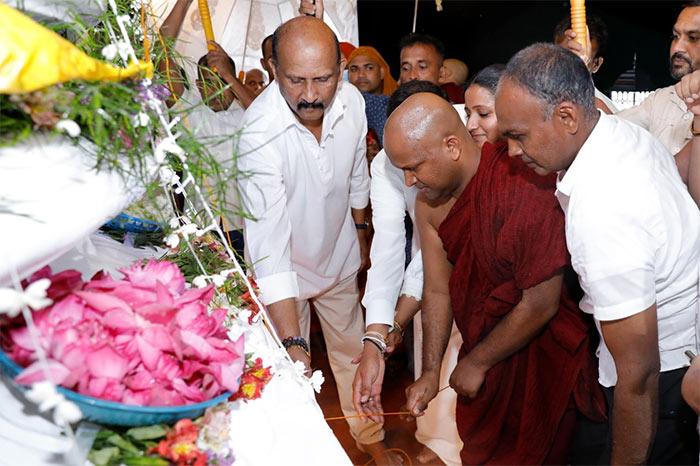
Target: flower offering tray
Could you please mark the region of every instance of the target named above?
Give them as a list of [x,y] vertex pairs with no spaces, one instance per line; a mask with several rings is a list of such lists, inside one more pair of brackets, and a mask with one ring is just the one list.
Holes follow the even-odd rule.
[[[79,394],[73,391],[58,386],[57,390],[64,395],[67,399],[76,403],[82,412],[84,419],[101,424],[127,426],[141,426],[165,423],[172,423],[184,418],[196,418],[202,415],[207,407],[216,405],[226,401],[231,395],[230,391],[208,401],[190,405],[157,407],[147,406],[136,406],[107,401]],[[4,352],[0,350],[0,366],[9,379],[14,379],[23,369],[8,357]],[[12,382],[22,390],[27,388]]]

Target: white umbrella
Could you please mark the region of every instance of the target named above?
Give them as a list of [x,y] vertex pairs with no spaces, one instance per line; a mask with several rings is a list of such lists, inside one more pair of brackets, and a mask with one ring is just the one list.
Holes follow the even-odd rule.
[[[260,68],[259,60],[262,56],[261,45],[264,38],[273,32],[282,23],[298,15],[299,0],[209,0],[209,7],[215,39],[233,59],[238,70],[248,70],[252,68]],[[358,45],[357,8],[356,0],[324,0],[324,20],[340,39]],[[201,19],[196,2],[193,2],[186,16],[176,49],[183,56],[188,57],[195,62],[207,51]],[[159,23],[167,16],[176,0],[153,0],[153,7]]]

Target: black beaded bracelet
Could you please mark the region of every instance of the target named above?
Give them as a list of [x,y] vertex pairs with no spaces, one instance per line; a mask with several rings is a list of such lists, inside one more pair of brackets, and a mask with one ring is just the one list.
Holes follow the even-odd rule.
[[308,354],[310,353],[307,341],[303,337],[299,336],[290,336],[282,340],[282,343],[285,349],[288,350],[293,347],[298,347],[305,351],[304,352]]

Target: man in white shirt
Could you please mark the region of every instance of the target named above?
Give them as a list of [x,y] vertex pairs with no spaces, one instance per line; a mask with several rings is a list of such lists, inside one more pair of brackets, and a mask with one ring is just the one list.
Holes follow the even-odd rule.
[[[353,85],[340,81],[344,65],[336,36],[320,19],[303,16],[287,21],[277,29],[272,40],[272,68],[275,79],[256,99],[243,116],[239,146],[239,167],[246,175],[240,179],[245,205],[254,220],[245,220],[245,239],[262,297],[278,334],[291,357],[309,367],[308,340],[310,321],[310,303],[314,303],[324,334],[330,363],[338,388],[341,407],[346,416],[357,414],[352,405],[353,358],[362,351],[364,325],[355,275],[368,259],[366,216],[369,192],[369,177],[365,158],[367,126],[362,96]],[[382,425],[348,419],[351,433],[361,448],[376,458],[385,450]],[[392,464],[398,458],[384,455],[383,460]]]
[[698,261],[700,257],[700,213],[683,185],[669,151],[647,131],[615,116],[600,114],[595,107],[593,84],[588,71],[577,55],[551,44],[534,44],[512,57],[499,85],[496,102],[499,127],[509,143],[509,155],[520,157],[539,174],[559,172],[556,195],[566,217],[567,244],[584,293],[580,309],[593,315],[602,338],[599,348],[599,382],[606,389],[612,433],[607,440],[612,456],[601,461],[616,464],[687,464],[697,461],[698,445],[694,428],[698,418],[681,398],[681,380],[690,362],[683,351],[697,352],[695,329],[698,301]]

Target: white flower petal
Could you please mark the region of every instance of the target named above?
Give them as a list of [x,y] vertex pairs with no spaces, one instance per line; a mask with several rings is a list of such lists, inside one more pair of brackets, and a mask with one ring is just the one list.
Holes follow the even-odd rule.
[[195,277],[192,282],[192,284],[198,288],[203,288],[207,286],[207,282],[206,277],[205,275],[202,275]]
[[13,318],[19,314],[24,303],[22,295],[15,290],[7,288],[2,288],[0,291],[0,314],[7,314],[11,318]]
[[213,282],[216,287],[221,287],[224,283],[226,279],[222,276],[218,274],[214,275],[211,278]]
[[46,380],[44,381],[36,382],[32,384],[31,388],[25,392],[25,397],[33,403],[38,404],[42,402],[47,399],[51,398],[58,394],[55,385],[51,382]]
[[43,279],[37,280],[30,284],[25,290],[24,295],[24,299],[28,306],[35,310],[42,309],[52,304],[52,300],[46,297],[46,290],[50,287],[51,283],[50,279],[44,277]]
[[63,427],[77,422],[82,419],[82,412],[76,404],[70,401],[64,400],[57,405],[53,413],[53,417],[55,424]]
[[75,121],[71,120],[64,119],[59,121],[55,126],[56,129],[66,132],[70,136],[74,138],[80,135],[81,131],[80,127]]
[[178,234],[174,233],[169,235],[164,239],[165,244],[171,248],[173,249],[180,245],[180,238]]
[[103,48],[101,52],[104,57],[108,60],[113,60],[116,56],[117,52],[117,48],[115,44],[109,44]]
[[312,375],[309,380],[314,390],[318,393],[320,393],[321,387],[325,380],[325,379],[322,372],[323,371],[317,370],[312,373]]

